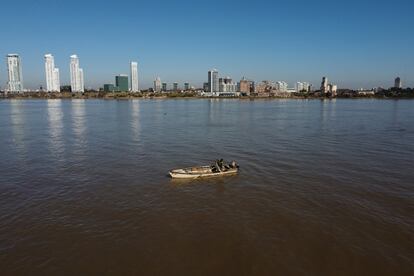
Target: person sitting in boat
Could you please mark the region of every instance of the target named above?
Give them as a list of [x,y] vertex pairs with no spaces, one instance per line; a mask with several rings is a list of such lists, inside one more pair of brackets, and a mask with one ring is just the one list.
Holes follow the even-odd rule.
[[238,166],[236,162],[237,161],[232,161],[231,166],[233,168],[237,168]]
[[224,160],[222,159],[220,159],[218,163],[219,167],[221,171],[225,169],[225,167]]
[[212,172],[221,172],[220,164],[220,160],[216,160],[214,164],[211,166]]

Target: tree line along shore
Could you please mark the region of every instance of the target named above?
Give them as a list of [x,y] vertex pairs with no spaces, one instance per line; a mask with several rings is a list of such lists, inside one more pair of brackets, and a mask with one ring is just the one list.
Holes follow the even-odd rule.
[[414,89],[410,88],[402,89],[391,88],[386,90],[376,91],[340,90],[334,98],[332,95],[321,95],[320,91],[310,92],[284,93],[277,94],[279,93],[251,93],[250,95],[242,94],[236,97],[232,96],[232,97],[223,96],[217,97],[207,97],[195,91],[159,93],[155,92],[147,91],[132,93],[134,92],[113,92],[91,91],[86,91],[82,93],[62,92],[42,92],[36,91],[32,92],[10,93],[0,92],[0,98],[7,99],[123,99],[146,98],[222,98],[245,99],[264,98],[285,99],[289,98],[296,99],[308,99],[339,98],[414,98]]

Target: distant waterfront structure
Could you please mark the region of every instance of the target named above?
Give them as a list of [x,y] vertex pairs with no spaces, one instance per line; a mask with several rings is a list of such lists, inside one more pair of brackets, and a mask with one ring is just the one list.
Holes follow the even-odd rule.
[[55,67],[54,58],[55,57],[51,54],[47,54],[44,56],[45,60],[45,66],[46,84],[46,88],[47,92],[60,92],[60,82],[59,69]]
[[162,83],[162,91],[165,92],[167,91],[167,85],[168,87],[167,83]]
[[271,92],[272,91],[277,89],[277,85],[275,82],[267,80],[263,80],[262,82],[258,83],[256,87],[255,88],[255,92],[260,95]]
[[337,94],[337,89],[338,89],[337,85],[333,84],[329,84],[329,92],[330,92],[332,96],[336,96]]
[[277,82],[276,83],[276,91],[283,92],[288,92],[288,83],[284,81],[279,81]]
[[125,92],[129,91],[128,83],[129,85],[128,79],[128,75],[119,75],[115,77],[115,83],[117,90],[121,92]]
[[322,79],[321,88],[322,89],[320,89],[323,94],[325,94],[329,92],[328,89],[328,81],[327,77],[323,77]]
[[162,90],[162,85],[160,77],[157,77],[154,81],[154,91],[157,92],[161,92]]
[[7,57],[8,83],[7,81],[7,91],[10,92],[16,93],[17,92],[23,92],[23,83],[22,68],[20,56],[17,54],[8,54]]
[[190,89],[190,85],[187,81],[185,84],[184,82],[184,89],[185,91],[189,91]]
[[224,77],[226,78],[219,78],[219,92],[237,92],[237,84],[232,82],[234,81],[229,77]]
[[131,62],[130,64],[131,82],[130,86],[131,88],[131,92],[137,92],[139,91],[139,87],[138,70],[138,63],[136,62]]
[[116,87],[112,84],[104,84],[103,90],[105,91],[103,92],[115,92],[117,91]]
[[397,77],[395,80],[394,84],[394,88],[398,88],[401,89],[402,87],[402,82],[400,77]]
[[70,68],[71,88],[72,92],[84,92],[84,78],[83,71],[84,70],[79,67],[79,59],[77,55],[71,55],[70,58],[71,59],[70,64]]
[[330,83],[329,83],[327,78],[325,77],[323,77],[321,87],[321,95],[329,95],[333,97],[336,97],[337,95],[337,91],[338,89],[337,85]]
[[173,84],[173,91],[178,91],[179,89],[178,88],[178,84],[179,83],[175,82]]
[[295,91],[299,93],[300,92],[310,92],[310,84],[307,82],[297,82],[296,84]]
[[208,92],[219,92],[219,86],[218,71],[215,69],[214,69],[208,72],[208,85],[209,87]]
[[244,77],[240,80],[239,85],[239,92],[247,94],[250,94],[252,87],[252,82],[248,80]]

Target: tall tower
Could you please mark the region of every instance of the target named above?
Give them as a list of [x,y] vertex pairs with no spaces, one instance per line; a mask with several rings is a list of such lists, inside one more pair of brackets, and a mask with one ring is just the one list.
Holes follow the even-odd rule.
[[214,69],[208,72],[208,78],[209,92],[219,92],[219,86],[218,71],[215,69]]
[[54,90],[54,91],[59,92],[60,92],[60,75],[59,70],[58,68],[54,68],[53,73]]
[[321,92],[326,94],[327,93],[329,92],[329,85],[327,77],[323,77],[322,79],[321,88]]
[[154,82],[154,91],[157,92],[161,92],[162,88],[162,85],[160,77],[157,77]]
[[131,82],[130,86],[131,88],[131,92],[138,92],[139,90],[138,70],[138,63],[136,62],[132,62],[130,63],[131,77]]
[[71,86],[72,92],[84,92],[84,80],[83,71],[84,70],[79,67],[79,59],[77,55],[73,55],[69,57],[71,58],[70,64],[70,68]]
[[46,88],[48,92],[60,92],[60,84],[59,69],[55,67],[54,59],[53,55],[49,54],[47,54],[43,57],[45,57],[45,66],[46,84]]
[[397,88],[401,89],[402,87],[402,82],[400,77],[398,77],[395,79],[395,83],[394,87]]
[[22,92],[23,90],[23,84],[22,69],[20,56],[17,54],[11,54],[7,55],[7,63],[8,75],[7,90],[10,92]]

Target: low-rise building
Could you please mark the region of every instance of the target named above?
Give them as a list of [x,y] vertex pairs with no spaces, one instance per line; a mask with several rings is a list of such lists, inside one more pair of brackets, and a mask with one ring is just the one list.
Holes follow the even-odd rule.
[[115,77],[115,81],[116,85],[118,91],[122,92],[126,92],[129,91],[129,84],[128,75],[119,75]]
[[103,89],[104,92],[116,92],[117,90],[115,86],[116,85],[110,84],[104,84]]
[[239,83],[238,90],[240,92],[243,94],[250,95],[250,94],[252,91],[252,81],[247,80],[244,76],[240,81]]

